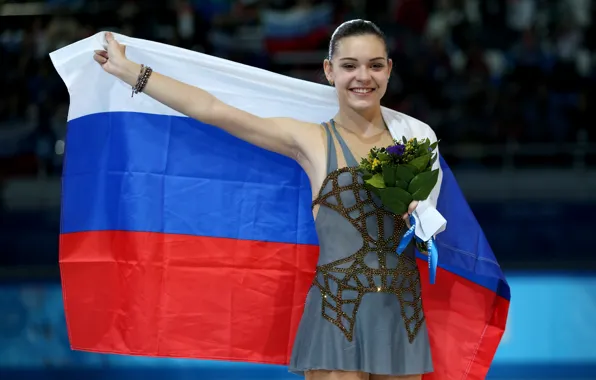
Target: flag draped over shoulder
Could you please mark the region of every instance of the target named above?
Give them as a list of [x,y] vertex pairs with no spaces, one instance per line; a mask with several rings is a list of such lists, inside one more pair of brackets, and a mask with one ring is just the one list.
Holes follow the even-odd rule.
[[[60,256],[64,303],[72,349],[108,353],[287,364],[306,295],[312,281],[318,257],[318,244],[310,207],[311,193],[308,177],[294,161],[244,142],[214,127],[188,118],[142,94],[131,97],[131,88],[107,74],[92,60],[93,50],[103,48],[103,32],[53,52],[50,58],[71,93],[63,184]],[[439,263],[436,285],[429,285],[427,264],[420,258],[424,306],[431,342],[435,372],[424,379],[484,379],[504,330],[509,306],[509,287],[482,232],[445,161],[440,161],[443,177],[436,207],[448,222],[447,229],[438,235]],[[334,89],[151,41],[115,36],[127,49],[128,57],[159,72],[207,90],[226,103],[263,117],[289,117],[317,123],[331,119],[338,107]],[[392,131],[395,135],[413,119],[384,108],[384,118],[393,118]]]

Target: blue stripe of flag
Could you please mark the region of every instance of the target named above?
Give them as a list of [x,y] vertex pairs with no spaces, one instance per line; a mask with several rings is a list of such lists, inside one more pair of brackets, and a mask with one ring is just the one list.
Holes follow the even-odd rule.
[[437,236],[437,244],[439,252],[439,265],[446,269],[463,276],[473,281],[496,291],[506,299],[510,299],[509,289],[503,273],[482,229],[469,206],[452,172],[441,156],[440,162],[443,173],[443,177],[440,195],[437,208],[447,220],[447,229]]
[[120,112],[93,114],[70,121],[68,129],[66,160],[63,182],[63,233],[84,231],[119,230],[156,232],[301,244],[318,244],[310,207],[311,195],[308,179],[301,169],[293,160],[246,143],[218,129],[184,117],[137,113]]

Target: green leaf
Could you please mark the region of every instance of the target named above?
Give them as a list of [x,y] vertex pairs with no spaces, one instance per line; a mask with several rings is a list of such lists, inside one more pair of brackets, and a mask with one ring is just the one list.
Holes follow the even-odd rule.
[[419,155],[429,154],[433,149],[431,149],[431,144],[429,139],[427,137],[425,140],[424,138],[424,143],[420,145],[418,152]]
[[409,168],[404,165],[399,165],[395,167],[395,169],[396,179],[403,180],[401,181],[406,181],[408,183],[414,178],[415,174],[416,173]]
[[435,170],[418,174],[410,183],[408,190],[414,200],[426,200],[430,194],[430,193],[436,184],[438,180],[438,176],[439,172],[437,168]]
[[402,166],[408,169],[415,175],[419,174],[418,168],[408,163],[406,164],[402,164]]
[[388,165],[383,167],[383,173],[382,173],[384,181],[386,186],[390,187],[394,186],[396,179],[395,166],[392,166]]
[[412,197],[409,192],[397,187],[392,187],[390,188],[381,189],[380,193],[383,199],[393,199],[398,200],[408,205],[413,201]]
[[369,179],[365,181],[368,184],[376,188],[385,188],[385,183],[383,178],[383,174],[378,173],[374,175]]
[[402,136],[402,140],[404,145],[407,144],[407,140],[405,136]]
[[407,190],[409,186],[409,182],[406,182],[408,181],[398,179],[395,183],[395,186],[407,191]]
[[434,150],[437,148],[439,142],[438,140],[436,141],[430,145],[430,147],[433,151]]
[[366,183],[365,182],[364,187],[369,190],[375,194],[380,197],[380,190],[382,189],[379,189],[373,186]]
[[389,154],[385,153],[379,153],[377,157],[381,162],[385,162],[390,161],[391,158]]
[[428,153],[424,155],[416,158],[409,162],[409,164],[414,166],[419,171],[417,172],[422,172],[427,166],[430,160],[430,156]]
[[413,201],[412,196],[406,191],[398,187],[393,187],[391,188],[380,189],[380,197],[382,202],[388,209],[397,214],[401,215],[407,212],[409,204]]
[[436,161],[438,157],[438,154],[434,153],[432,158],[429,164],[429,167],[432,167]]

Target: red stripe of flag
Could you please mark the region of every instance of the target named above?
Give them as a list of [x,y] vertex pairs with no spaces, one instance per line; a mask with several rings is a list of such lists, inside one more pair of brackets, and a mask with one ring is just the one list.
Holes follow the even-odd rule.
[[318,246],[298,245],[155,233],[104,231],[65,234],[61,235],[60,263],[65,306],[71,344],[74,349],[112,353],[249,361],[282,364],[287,363],[296,329],[302,313],[305,297],[314,275],[318,253]]
[[439,267],[437,271],[436,284],[430,285],[429,280],[428,261],[417,259],[421,276],[423,305],[431,342],[432,356],[435,372],[424,376],[424,380],[485,380],[494,355],[504,331],[510,301],[498,296],[495,292],[458,275]]

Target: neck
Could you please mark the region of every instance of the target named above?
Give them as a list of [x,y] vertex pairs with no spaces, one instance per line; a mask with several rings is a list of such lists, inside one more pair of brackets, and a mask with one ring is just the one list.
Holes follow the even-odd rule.
[[382,131],[386,130],[386,126],[382,116],[381,110],[380,106],[376,108],[360,112],[352,109],[342,110],[341,108],[334,118],[335,122],[343,128],[348,130],[363,137],[375,135]]

